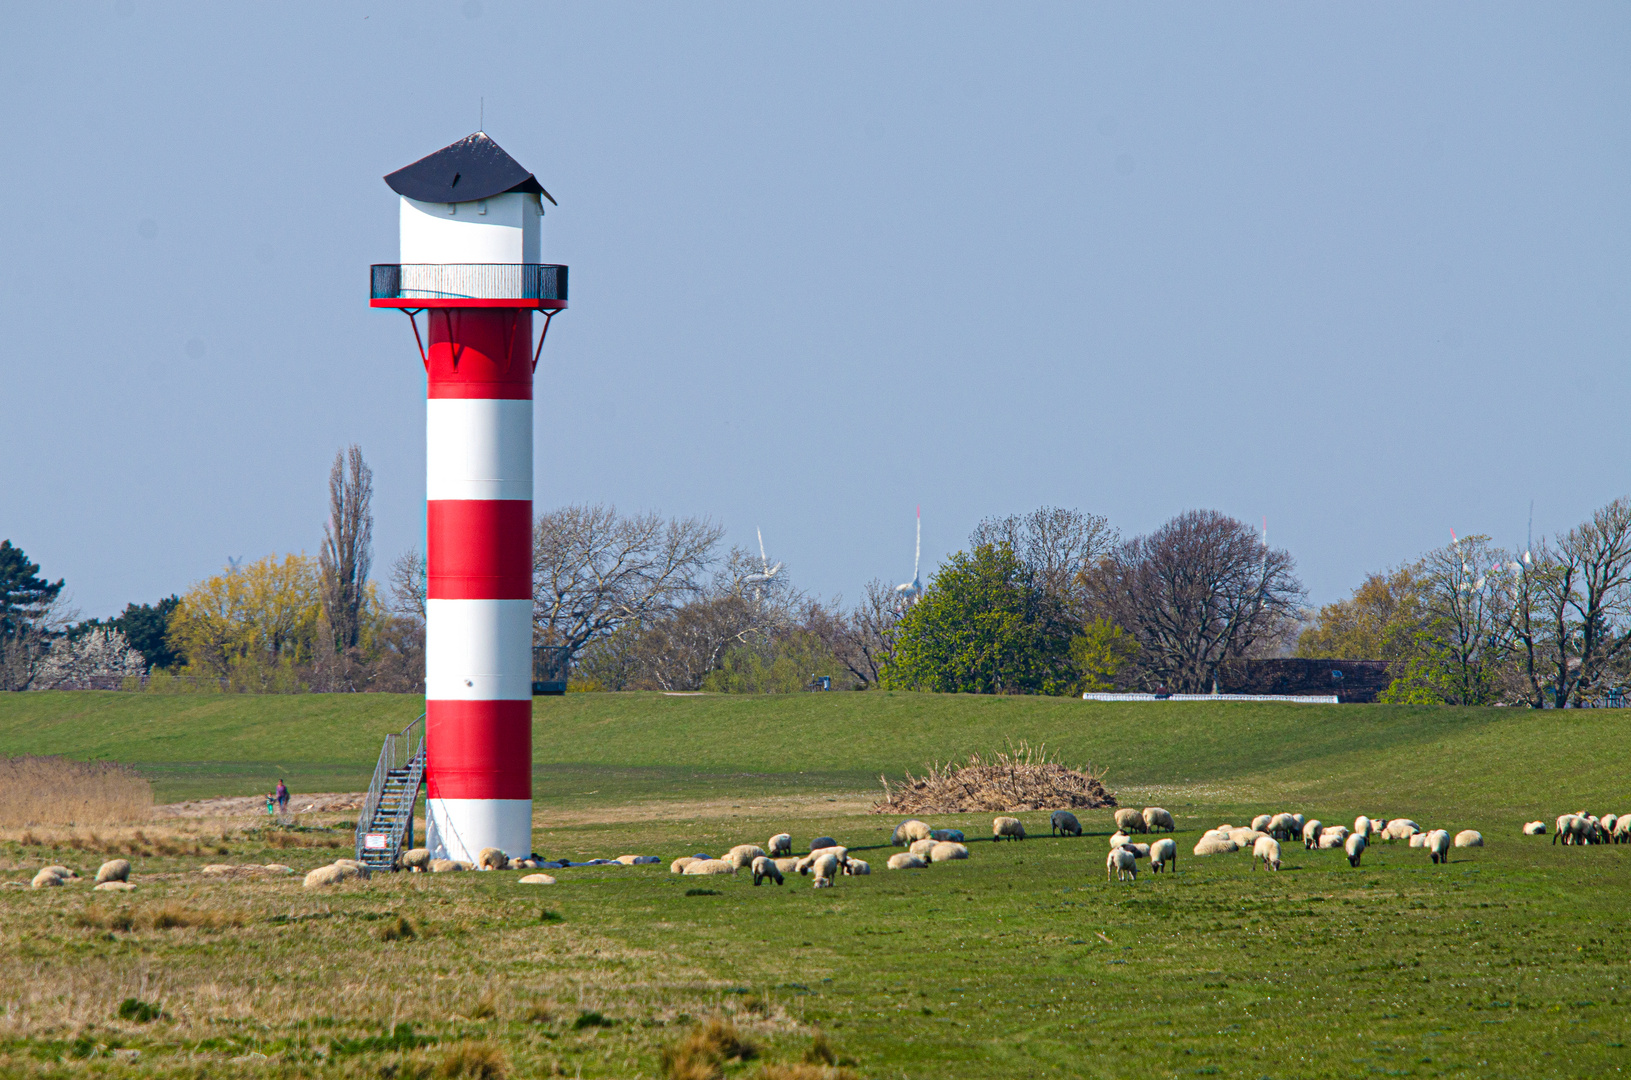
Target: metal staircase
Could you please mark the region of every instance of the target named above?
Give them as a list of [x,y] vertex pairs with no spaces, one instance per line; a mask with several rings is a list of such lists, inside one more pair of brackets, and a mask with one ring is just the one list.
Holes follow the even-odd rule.
[[387,735],[358,821],[355,858],[375,870],[391,871],[402,851],[413,846],[413,811],[425,773],[424,714],[398,733]]

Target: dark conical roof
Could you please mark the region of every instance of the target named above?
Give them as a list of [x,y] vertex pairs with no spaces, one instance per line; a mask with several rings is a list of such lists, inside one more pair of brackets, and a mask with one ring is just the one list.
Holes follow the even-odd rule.
[[469,202],[515,191],[539,194],[554,204],[555,200],[528,171],[482,131],[471,135],[385,176],[386,183],[399,195],[423,202]]

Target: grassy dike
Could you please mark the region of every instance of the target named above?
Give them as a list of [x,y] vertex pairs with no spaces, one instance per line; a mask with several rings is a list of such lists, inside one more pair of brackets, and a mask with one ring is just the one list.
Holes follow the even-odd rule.
[[[1517,835],[1519,822],[1574,809],[1631,809],[1627,713],[986,699],[878,693],[756,698],[578,695],[536,703],[537,849],[552,856],[713,852],[787,828],[801,842],[824,831],[851,845],[877,872],[816,892],[805,878],[754,890],[746,878],[674,878],[665,867],[562,869],[557,886],[521,887],[513,874],[395,875],[318,894],[293,879],[213,880],[197,873],[205,862],[284,862],[304,872],[348,845],[350,823],[338,816],[288,829],[213,823],[0,835],[0,880],[25,881],[40,864],[60,861],[86,872],[113,852],[133,859],[136,893],[0,889],[0,1075],[252,1075],[417,1078],[456,1076],[487,1047],[510,1076],[658,1077],[660,1050],[712,1012],[728,1014],[760,1047],[756,1059],[722,1067],[729,1078],[800,1061],[818,1029],[860,1077],[1564,1077],[1617,1075],[1631,1065],[1624,907],[1631,890],[1631,847],[1569,849]],[[415,699],[366,696],[254,698],[45,694],[0,696],[0,750],[129,760],[156,778],[160,797],[260,792],[280,769],[301,790],[351,790],[368,777],[381,735],[418,715]],[[1094,761],[1128,802],[1166,804],[1179,818],[1177,873],[1106,882],[1108,812],[1084,814],[1085,838],[1047,837],[1046,813],[1024,815],[1032,840],[973,844],[970,860],[910,873],[882,870],[892,820],[868,814],[852,793],[920,764],[1012,741],[1045,742],[1073,763]],[[1245,855],[1194,858],[1188,852],[1204,827],[1279,808],[1344,822],[1363,811],[1485,832],[1488,844],[1433,867],[1420,849],[1380,844],[1353,870],[1340,855],[1288,845],[1280,874],[1256,869]],[[981,838],[990,815],[935,818]],[[159,1018],[117,1015],[127,996],[156,1005]]]

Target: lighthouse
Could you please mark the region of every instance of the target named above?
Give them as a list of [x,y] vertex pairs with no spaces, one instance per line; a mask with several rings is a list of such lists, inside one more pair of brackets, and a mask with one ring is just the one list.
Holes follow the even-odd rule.
[[479,131],[383,178],[399,198],[400,262],[372,266],[371,306],[406,311],[426,374],[427,526],[425,769],[427,808],[426,843],[434,857],[473,862],[483,848],[498,848],[514,859],[531,854],[532,591],[531,570],[533,375],[551,317],[567,306],[567,267],[541,262],[545,202],[555,202],[539,181],[486,134]]

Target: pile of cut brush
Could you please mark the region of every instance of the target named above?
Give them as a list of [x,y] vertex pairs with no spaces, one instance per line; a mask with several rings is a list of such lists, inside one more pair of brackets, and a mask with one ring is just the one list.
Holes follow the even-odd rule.
[[907,773],[903,783],[892,784],[881,776],[885,798],[872,809],[874,813],[938,814],[968,812],[1007,812],[1085,808],[1116,808],[1116,797],[1102,785],[1103,772],[1095,772],[1090,763],[1085,770],[1072,769],[1046,753],[1045,746],[1034,748],[1023,742],[988,758],[972,752],[965,762],[931,763],[922,777]]

